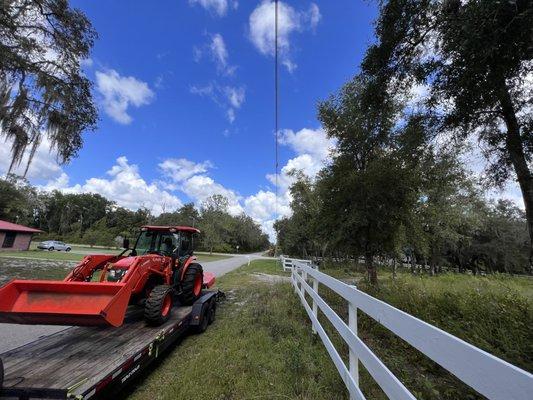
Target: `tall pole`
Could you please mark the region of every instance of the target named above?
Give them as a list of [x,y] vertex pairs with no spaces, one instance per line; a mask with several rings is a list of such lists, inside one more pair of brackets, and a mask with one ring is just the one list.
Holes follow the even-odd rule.
[[[278,173],[279,166],[278,153],[278,144],[279,122],[279,107],[278,90],[279,86],[278,67],[278,0],[275,0],[275,65],[275,69],[274,73],[275,77],[275,222],[278,218]],[[277,255],[278,245],[278,232],[276,228],[276,241],[275,252]]]

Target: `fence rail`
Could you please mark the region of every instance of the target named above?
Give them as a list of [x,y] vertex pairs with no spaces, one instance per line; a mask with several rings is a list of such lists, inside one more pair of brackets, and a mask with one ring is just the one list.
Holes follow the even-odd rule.
[[286,257],[282,255],[281,257],[280,255],[280,260],[283,270],[286,271],[290,272],[294,266],[294,262],[302,263],[308,265],[308,266],[316,268],[316,266],[314,266],[310,260],[300,260]]
[[[350,398],[360,400],[365,398],[359,387],[358,365],[360,361],[390,399],[416,399],[413,395],[366,345],[357,335],[357,310],[360,310],[404,340],[478,392],[491,400],[528,400],[533,398],[533,375],[409,314],[408,314],[349,285],[321,272],[307,260],[299,260],[282,257],[282,267],[290,270],[292,284],[311,320],[313,332],[319,335],[325,346],[350,394]],[[349,313],[347,323],[333,310],[319,294],[319,284],[324,285],[335,292],[347,301]],[[349,361],[347,366],[318,319],[319,308],[349,347]],[[307,301],[306,294],[310,297],[311,304]]]

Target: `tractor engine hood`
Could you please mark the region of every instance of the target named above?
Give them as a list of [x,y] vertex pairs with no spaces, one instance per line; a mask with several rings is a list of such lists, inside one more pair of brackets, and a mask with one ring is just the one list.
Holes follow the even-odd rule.
[[133,264],[136,259],[136,257],[130,256],[123,258],[112,264],[114,268],[123,269],[127,269]]

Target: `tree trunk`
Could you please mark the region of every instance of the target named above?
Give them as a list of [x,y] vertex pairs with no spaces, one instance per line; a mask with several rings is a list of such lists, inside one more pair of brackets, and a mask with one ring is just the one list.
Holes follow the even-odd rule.
[[377,271],[373,261],[374,261],[374,256],[370,253],[366,253],[365,256],[365,264],[367,271],[369,280],[372,285],[376,285],[377,283]]
[[524,147],[517,118],[505,80],[502,78],[500,83],[499,98],[504,120],[507,128],[506,139],[506,147],[509,158],[514,168],[521,190],[525,207],[528,228],[530,239],[529,273],[533,273],[533,175],[528,166],[525,156]]
[[392,275],[393,279],[396,279],[396,271],[397,273],[396,268],[397,268],[396,265],[396,260],[397,259],[393,258],[392,263]]
[[429,271],[431,276],[434,276],[436,273],[436,257],[433,251],[430,258],[430,271]]
[[416,263],[414,253],[414,251],[411,255],[410,259],[411,269],[411,273],[414,274],[416,273]]

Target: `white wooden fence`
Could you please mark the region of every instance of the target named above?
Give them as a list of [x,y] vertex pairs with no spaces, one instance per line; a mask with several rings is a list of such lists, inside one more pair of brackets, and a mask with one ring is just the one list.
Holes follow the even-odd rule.
[[286,271],[290,272],[294,266],[293,261],[296,261],[310,266],[316,268],[311,262],[310,260],[301,260],[289,258],[282,255],[281,257],[280,255],[280,260],[283,270]]
[[[486,352],[446,332],[410,315],[351,286],[318,271],[317,267],[304,260],[284,259],[290,269],[292,282],[312,322],[313,332],[318,333],[335,365],[349,392],[351,400],[365,398],[359,387],[358,365],[360,361],[390,399],[416,399],[413,395],[363,342],[357,335],[357,310],[359,309],[443,367],[476,391],[492,400],[533,400],[533,375]],[[348,324],[319,296],[319,284],[325,285],[347,301],[349,309]],[[349,347],[349,361],[347,366],[341,357],[318,319],[318,308],[324,314]],[[306,293],[311,297],[311,305],[306,298]],[[285,269],[286,265],[282,259],[282,264]]]

